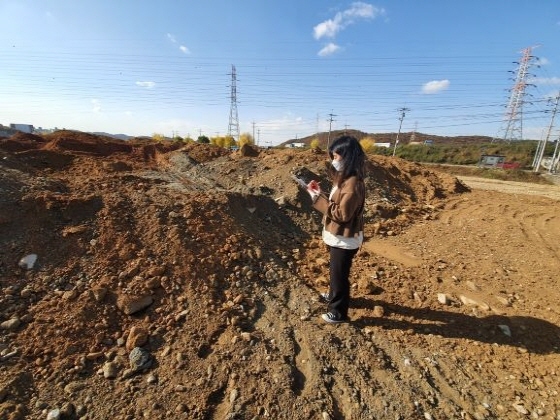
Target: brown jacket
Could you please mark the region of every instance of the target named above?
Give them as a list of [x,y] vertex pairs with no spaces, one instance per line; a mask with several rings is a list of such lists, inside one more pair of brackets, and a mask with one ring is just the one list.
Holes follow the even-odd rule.
[[326,196],[321,194],[313,204],[313,207],[319,211],[324,215],[323,221],[325,229],[331,233],[345,237],[352,237],[358,235],[360,231],[363,231],[363,215],[365,199],[365,185],[363,180],[359,180],[357,176],[353,176],[342,182],[339,188],[335,191],[331,200]]

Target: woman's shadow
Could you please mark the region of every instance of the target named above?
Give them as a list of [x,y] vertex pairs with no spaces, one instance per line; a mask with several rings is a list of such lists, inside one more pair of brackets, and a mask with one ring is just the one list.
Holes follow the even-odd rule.
[[[427,308],[414,308],[393,304],[381,302],[372,298],[360,297],[352,299],[352,307],[367,309],[373,309],[375,305],[383,306],[386,314],[382,317],[362,317],[352,322],[358,326],[380,326],[385,329],[392,329],[411,330],[417,334],[431,334],[449,338],[465,338],[482,342],[520,347],[533,354],[543,354],[560,353],[560,327],[545,320],[526,316],[512,316],[492,315],[477,317],[444,310],[435,310]],[[401,320],[387,315],[400,315]]]

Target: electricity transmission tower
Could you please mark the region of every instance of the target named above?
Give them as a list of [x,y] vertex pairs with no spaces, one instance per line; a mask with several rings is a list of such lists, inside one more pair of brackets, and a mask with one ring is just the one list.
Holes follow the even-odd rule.
[[228,131],[228,137],[233,137],[236,142],[239,142],[239,125],[237,105],[236,80],[236,69],[234,65],[232,65],[232,70],[231,77],[232,75],[231,92],[231,100],[229,120]]
[[522,50],[522,58],[520,62],[516,62],[519,66],[517,70],[516,75],[507,108],[505,118],[503,140],[508,141],[515,140],[519,140],[523,139],[522,126],[523,107],[526,93],[526,87],[530,85],[527,82],[528,72],[532,62],[536,57],[531,54],[534,47],[529,47]]

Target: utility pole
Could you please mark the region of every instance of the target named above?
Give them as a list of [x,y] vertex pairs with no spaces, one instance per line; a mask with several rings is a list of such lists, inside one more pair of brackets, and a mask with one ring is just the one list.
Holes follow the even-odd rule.
[[232,75],[231,93],[230,97],[231,99],[229,120],[228,131],[228,137],[233,137],[236,142],[239,142],[239,123],[237,105],[236,82],[236,69],[234,65],[232,65],[232,70],[231,77]]
[[329,116],[329,129],[327,141],[327,150],[329,149],[330,143],[330,138],[332,126],[333,118],[334,117],[337,115],[330,113]]
[[256,143],[255,134],[255,123],[253,120],[252,125],[252,133],[253,141],[257,144],[255,145],[258,145],[258,143]]
[[399,136],[401,131],[402,124],[407,111],[408,111],[411,109],[404,107],[397,110],[402,113],[399,119],[400,121],[398,132],[396,138],[393,152],[392,156],[395,156],[396,150],[397,145],[399,140]]
[[558,165],[560,157],[559,152],[560,135],[559,137],[558,135],[555,146],[551,164],[549,169],[549,173],[556,173],[556,168]]
[[[553,126],[555,117],[558,109],[558,105],[560,100],[560,91],[556,97],[554,107],[552,111],[552,115],[548,129],[545,139],[540,141],[538,145],[534,162],[534,166],[533,168],[534,172],[538,172],[544,155],[545,148],[548,143]],[[556,155],[556,148],[555,153]],[[554,162],[554,155],[553,160]]]

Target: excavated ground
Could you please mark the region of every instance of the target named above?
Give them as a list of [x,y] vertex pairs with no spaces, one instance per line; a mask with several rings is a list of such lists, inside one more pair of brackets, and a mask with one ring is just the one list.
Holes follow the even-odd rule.
[[369,156],[367,185],[366,240],[353,265],[351,323],[332,326],[318,318],[326,309],[317,296],[327,288],[328,255],[320,239],[321,217],[311,208],[307,193],[298,188],[291,175],[318,179],[327,190],[326,155],[319,151],[243,149],[233,153],[205,144],[155,144],[145,140],[127,142],[62,130],[47,136],[20,135],[0,140],[0,419],[394,419],[560,419],[560,290],[557,283],[560,265],[560,185],[551,185],[546,196],[526,192],[532,188],[521,183],[512,194],[469,185],[454,176],[395,158]]

